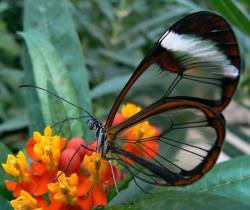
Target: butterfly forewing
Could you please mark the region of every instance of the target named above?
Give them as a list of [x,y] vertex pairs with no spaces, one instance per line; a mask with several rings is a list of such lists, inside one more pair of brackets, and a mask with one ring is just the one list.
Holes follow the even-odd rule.
[[[147,89],[143,87],[139,90],[143,90],[149,99],[145,107],[153,101],[163,98],[186,96],[190,97],[190,99],[195,98],[201,102],[208,105],[216,111],[222,111],[230,101],[235,90],[239,78],[240,70],[240,60],[237,42],[234,34],[231,28],[225,19],[219,15],[211,12],[199,12],[190,15],[182,19],[169,28],[156,43],[139,65],[124,88],[119,95],[110,112],[105,127],[107,128],[111,126],[115,115],[127,95],[133,95],[136,90],[136,86],[140,81],[145,84],[145,87],[152,85],[162,87],[153,93],[146,94]],[[146,78],[151,78],[145,75],[154,75],[148,83]]]
[[172,57],[172,62],[176,64],[169,67],[167,59],[163,56],[157,61],[163,69],[169,70],[181,74],[183,78],[196,82],[210,84],[212,89],[216,86],[221,90],[216,93],[220,93],[219,99],[210,100],[207,104],[214,107],[218,111],[222,111],[230,101],[235,89],[239,78],[240,70],[240,59],[237,41],[233,32],[230,26],[224,18],[211,12],[199,12],[190,15],[177,22],[160,38],[159,42],[160,48],[166,49],[167,57]]
[[[117,154],[117,159],[119,156],[119,162],[125,166],[133,175],[149,183],[159,185],[183,185],[191,183],[199,178],[212,167],[216,160],[221,148],[224,138],[225,129],[223,117],[209,109],[208,107],[197,102],[183,99],[176,99],[166,100],[168,99],[159,101],[120,124],[110,128],[109,133],[112,137],[110,138],[112,151],[113,154]],[[143,135],[138,134],[137,130],[142,130]]]

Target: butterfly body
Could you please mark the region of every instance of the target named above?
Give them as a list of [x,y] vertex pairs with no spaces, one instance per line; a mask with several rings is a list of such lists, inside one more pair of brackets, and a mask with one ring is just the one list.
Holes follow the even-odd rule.
[[101,153],[101,157],[105,159],[106,159],[106,155],[109,150],[109,145],[107,141],[107,137],[105,129],[101,122],[94,118],[89,118],[87,122],[87,125],[89,129],[95,131],[96,141],[96,147],[95,149],[96,151]]

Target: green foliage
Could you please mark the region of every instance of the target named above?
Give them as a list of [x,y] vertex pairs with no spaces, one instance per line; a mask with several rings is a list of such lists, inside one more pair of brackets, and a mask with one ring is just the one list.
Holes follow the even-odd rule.
[[[33,69],[33,76],[36,86],[42,87],[55,93],[58,95],[62,95],[67,96],[64,98],[77,105],[77,99],[71,82],[69,79],[69,75],[54,48],[51,44],[42,34],[35,31],[29,31],[21,33],[26,42],[27,47],[31,61]],[[37,92],[43,117],[44,117],[45,125],[50,125],[56,122],[59,122],[71,116],[80,116],[79,110],[76,109],[60,100],[55,100],[47,94],[38,90]],[[83,132],[81,132],[79,123],[76,124],[74,123],[71,128],[72,132],[81,136],[83,136]],[[31,119],[36,126],[36,120],[39,121],[42,119]],[[64,125],[67,127],[68,123]],[[68,130],[69,133],[69,127]]]
[[205,193],[189,192],[168,191],[168,192],[155,193],[151,195],[146,196],[142,199],[140,199],[128,204],[113,206],[104,209],[111,210],[125,210],[130,209],[137,210],[142,209],[149,210],[153,209],[158,210],[164,209],[169,210],[177,209],[194,210],[201,210],[199,209],[208,210],[219,208],[223,210],[228,210],[237,209],[246,210],[250,207],[244,204],[237,201],[221,196],[217,196],[210,194]]
[[[51,91],[77,105],[91,111],[93,106],[94,115],[102,119],[106,115],[116,96],[131,74],[152,45],[167,28],[178,19],[192,12],[200,10],[213,10],[223,15],[233,26],[240,44],[243,68],[240,83],[235,99],[243,107],[249,111],[250,79],[250,43],[249,2],[245,0],[237,1],[230,0],[226,1],[220,0],[203,1],[187,0],[162,0],[158,1],[142,0],[138,1],[124,0],[119,1],[107,0],[75,1],[37,0],[18,0],[12,2],[5,0],[0,2],[0,94],[0,138],[3,143],[0,144],[1,162],[5,162],[7,154],[11,152],[4,144],[9,146],[15,152],[24,146],[29,136],[28,131],[43,130],[44,126],[69,118],[84,115],[78,109],[41,91],[34,89],[18,89],[19,84],[31,84],[39,86]],[[227,209],[249,209],[249,182],[250,173],[248,165],[250,157],[243,157],[223,163],[217,166],[200,181],[191,186],[180,188],[153,189],[149,186],[145,186],[149,190],[156,191],[151,195],[144,195],[133,182],[127,183],[123,186],[124,190],[111,201],[109,209],[164,209],[210,209],[214,208]],[[85,124],[78,121],[72,121],[64,124],[63,135],[68,136],[89,136]],[[3,184],[3,179],[11,179],[0,168],[0,204],[3,209],[10,209],[8,202],[5,198],[10,199],[9,195]],[[231,121],[229,132],[233,132],[241,141],[249,144],[249,130]],[[225,143],[224,152],[231,158],[245,154],[237,144]],[[149,80],[143,82],[150,86],[155,82]],[[249,122],[242,119],[242,125],[249,125]],[[29,118],[24,111],[26,106]],[[21,15],[23,11],[24,17],[22,21]],[[110,198],[115,195],[111,192]]]
[[0,204],[1,208],[5,210],[9,210],[13,209],[10,205],[9,201],[4,198],[0,195]]
[[250,180],[250,169],[249,165],[250,157],[248,156],[243,156],[220,164],[214,167],[214,169],[209,173],[200,181],[192,185],[185,188],[185,191],[202,192],[223,196],[234,200],[242,203],[246,205],[250,206],[250,196],[249,192]]
[[[6,189],[4,181],[7,180],[11,180],[12,178],[12,177],[5,173],[1,165],[0,168],[0,203],[1,203],[4,198],[8,198],[8,199],[12,197],[11,196],[10,192]],[[7,159],[8,154],[11,154],[11,152],[8,147],[7,148],[4,144],[0,143],[0,161],[1,163],[5,163]],[[3,198],[1,197],[5,197]]]
[[224,15],[230,22],[236,26],[243,32],[249,35],[250,35],[250,22],[249,18],[243,11],[239,9],[236,3],[235,3],[231,0],[226,1],[220,0],[211,0],[210,3],[219,13]]
[[[163,209],[164,206],[167,209],[211,209],[217,206],[221,209],[248,209],[250,206],[250,196],[249,192],[250,180],[250,170],[249,166],[250,156],[243,156],[217,165],[207,174],[200,180],[192,185],[185,187],[167,187],[155,188],[150,195],[135,195],[131,189],[127,189],[121,192],[111,203],[110,209],[127,209],[131,208],[136,209],[152,209],[152,207],[158,209]],[[125,201],[131,201],[131,204],[121,205],[116,205]],[[139,194],[140,190],[135,193]],[[225,205],[222,203],[225,202]]]
[[[29,82],[37,86],[47,89],[64,98],[74,104],[78,104],[88,110],[90,109],[90,99],[88,95],[88,79],[82,54],[80,48],[79,41],[76,35],[68,10],[67,2],[63,1],[59,5],[57,1],[30,1],[25,1],[24,26],[24,32],[21,34],[25,40],[27,47],[27,53],[25,54],[26,66],[26,74],[29,75]],[[36,126],[43,118],[44,124],[41,126],[50,125],[70,117],[76,117],[84,115],[78,109],[60,100],[56,102],[54,98],[43,92],[36,90],[39,102],[35,111],[32,103],[27,103],[30,108],[30,118],[33,125],[32,130],[42,129]],[[64,134],[69,133],[73,135],[85,136],[87,131],[81,124],[76,122],[65,123],[63,128]],[[42,119],[37,118],[33,118],[34,112],[38,112],[40,108]],[[29,101],[33,99],[31,97]]]

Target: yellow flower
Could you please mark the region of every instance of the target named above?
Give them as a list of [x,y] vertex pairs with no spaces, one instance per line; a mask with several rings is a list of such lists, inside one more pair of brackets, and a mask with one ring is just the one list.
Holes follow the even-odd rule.
[[[130,139],[134,139],[134,140],[152,137],[156,135],[157,134],[157,130],[148,122],[150,121],[144,121],[140,123],[139,123],[134,126],[130,127],[127,131],[123,132],[123,135],[125,135]],[[123,117],[128,118],[134,115],[142,110],[141,107],[131,103],[126,103],[128,104],[123,105],[121,109],[121,113]]]
[[[84,157],[83,163],[84,167],[88,170],[89,174],[91,174],[93,178],[94,179],[98,179],[99,176],[103,176],[106,172],[109,163],[108,162],[108,161],[102,159],[100,153],[94,152],[92,154],[88,156],[88,155]],[[98,180],[94,180],[92,181],[96,181]]]
[[6,173],[7,173],[15,177],[22,176],[27,168],[27,162],[24,153],[21,151],[20,150],[16,156],[12,155],[8,155],[7,160],[5,164],[2,164],[2,166]]
[[44,131],[44,135],[42,135],[38,132],[34,132],[33,135],[33,139],[34,139],[36,143],[34,146],[33,150],[36,155],[38,158],[40,160],[50,168],[50,169],[58,165],[58,161],[60,157],[61,151],[61,140],[60,136],[53,136],[52,134],[52,130],[50,127],[46,127]]
[[136,105],[131,103],[126,103],[128,104],[123,105],[121,109],[121,114],[126,118],[128,118],[134,115],[142,110],[141,107],[140,107]]
[[37,204],[38,204],[36,199],[33,198],[30,194],[23,190],[22,190],[19,197],[18,197],[10,202],[12,207],[13,207],[14,210],[42,210],[42,208],[37,208]]
[[157,132],[157,131],[153,126],[152,127],[148,121],[144,121],[144,122],[138,124],[130,128],[128,131],[132,137],[132,138],[136,140],[139,139],[149,138],[155,136],[156,136]]
[[78,177],[76,173],[72,174],[70,177],[66,177],[64,173],[60,172],[59,171],[57,175],[58,177],[58,182],[56,183],[52,183],[48,184],[48,188],[51,193],[54,194],[54,199],[65,204],[73,205],[76,203],[77,197],[77,196]]

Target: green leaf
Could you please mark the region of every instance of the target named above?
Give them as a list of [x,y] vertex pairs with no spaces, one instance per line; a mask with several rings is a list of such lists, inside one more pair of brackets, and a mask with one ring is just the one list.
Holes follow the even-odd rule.
[[126,75],[115,77],[109,80],[105,81],[97,86],[91,90],[91,94],[90,94],[92,98],[97,98],[106,94],[114,93],[120,91],[125,84],[128,80],[131,75],[129,74],[130,75]]
[[0,203],[1,209],[6,210],[12,210],[13,209],[10,204],[9,201],[0,195]]
[[226,140],[224,143],[223,149],[223,153],[224,152],[229,156],[232,158],[244,155],[244,152],[243,152],[233,145]]
[[250,156],[241,156],[243,157],[236,158],[226,162],[219,164],[213,168],[211,172],[210,172],[202,179],[193,185],[189,186],[184,189],[186,191],[202,192],[226,197],[245,204],[250,207],[250,164],[249,166],[250,160]]
[[135,58],[135,56],[127,53],[127,54],[115,52],[113,52],[109,50],[103,50],[105,49],[101,50],[100,49],[100,54],[108,58],[112,59],[112,60],[128,66],[134,68],[138,65],[138,59]]
[[224,16],[232,23],[237,27],[243,32],[249,35],[250,35],[250,21],[248,16],[238,7],[236,3],[231,0],[226,0],[228,1],[222,0],[210,0],[209,2],[213,8],[219,12]]
[[[6,180],[10,180],[14,179],[3,170],[2,165],[0,167],[0,194],[4,197],[10,200],[11,196],[10,192],[6,189],[4,181]],[[4,145],[5,144],[0,143],[0,163],[6,163],[7,158],[8,154],[9,154],[13,153],[9,150],[9,148]],[[0,198],[0,204],[2,201],[0,196]],[[1,209],[3,209],[2,207]]]
[[82,17],[81,11],[78,11],[76,8],[72,7],[70,8],[73,14],[76,18],[79,24],[85,31],[89,33],[90,36],[93,37],[105,46],[106,46],[108,42],[102,30],[94,24],[90,24],[92,23],[88,20]]
[[27,116],[22,115],[20,116],[14,117],[0,124],[0,135],[3,132],[9,132],[15,130],[21,129],[27,126],[28,122]]
[[[250,160],[250,156],[241,156],[243,157],[236,158],[226,162],[221,163],[217,165],[200,180],[192,185],[184,187],[155,187],[152,191],[146,190],[149,192],[153,192],[152,195],[159,193],[165,193],[177,191],[184,192],[188,193],[189,192],[211,194],[215,196],[221,196],[225,197],[230,200],[238,202],[245,206],[250,206],[250,169],[249,164]],[[143,199],[143,193],[141,193],[137,186],[131,183],[128,189],[120,192],[120,195],[118,195],[109,203],[112,205],[118,204],[124,202],[124,200],[129,201],[133,201],[138,198]],[[137,183],[145,189],[146,184],[141,181]]]
[[114,19],[115,15],[110,1],[108,0],[105,1],[101,0],[96,0],[97,5],[99,8],[99,9],[103,14],[105,16],[111,20]]
[[[63,98],[69,101],[74,104],[78,104],[76,93],[74,89],[67,70],[66,69],[55,49],[47,39],[44,35],[36,31],[29,31],[20,33],[25,40],[28,50],[34,72],[33,71],[35,84],[40,87],[42,87],[55,93],[55,94],[63,96]],[[78,109],[69,104],[65,103],[61,100],[56,100],[51,96],[41,91],[37,90],[39,101],[44,119],[46,125],[50,125],[56,122],[64,120],[67,117],[76,117],[81,115]],[[72,122],[71,124],[70,122],[72,134],[81,136],[83,135],[83,131],[79,123]],[[56,107],[56,111],[51,105],[54,102],[54,107]]]
[[[68,98],[72,103],[77,104],[86,109],[91,110],[88,82],[88,77],[80,44],[72,19],[69,12],[68,3],[66,0],[59,1],[53,0],[39,0],[35,1],[31,0],[25,0],[24,7],[24,31],[23,35],[25,39],[29,52],[24,55],[25,67],[27,73],[27,77],[30,77],[30,80],[25,82],[38,85],[46,84],[49,80],[57,94],[65,98]],[[42,119],[34,119],[34,116],[39,117],[39,103],[37,104],[32,104],[29,106],[30,118],[37,121]],[[79,113],[77,108],[64,105],[69,117],[77,117],[71,113]],[[78,132],[75,131],[80,129],[78,127],[72,134],[82,135],[82,131]],[[45,106],[42,107],[44,115],[44,109],[49,108]],[[89,132],[84,127],[83,132]],[[37,99],[36,95],[30,99]],[[48,116],[45,116],[47,124]],[[41,94],[39,94],[39,98],[41,101]],[[48,86],[41,86],[46,88]],[[61,111],[59,108],[57,111]],[[33,108],[34,105],[36,109]]]
[[154,209],[155,210],[160,210],[164,209],[169,210],[178,210],[182,209],[189,210],[201,210],[199,209],[206,210],[216,209],[225,210],[233,210],[238,209],[245,210],[249,209],[249,207],[238,201],[228,198],[221,196],[204,193],[196,192],[188,192],[168,191],[166,192],[156,193],[146,196],[142,199],[136,200],[134,202],[127,204],[108,207],[104,209],[111,210],[124,210],[131,209],[135,210],[139,209],[150,210]]

